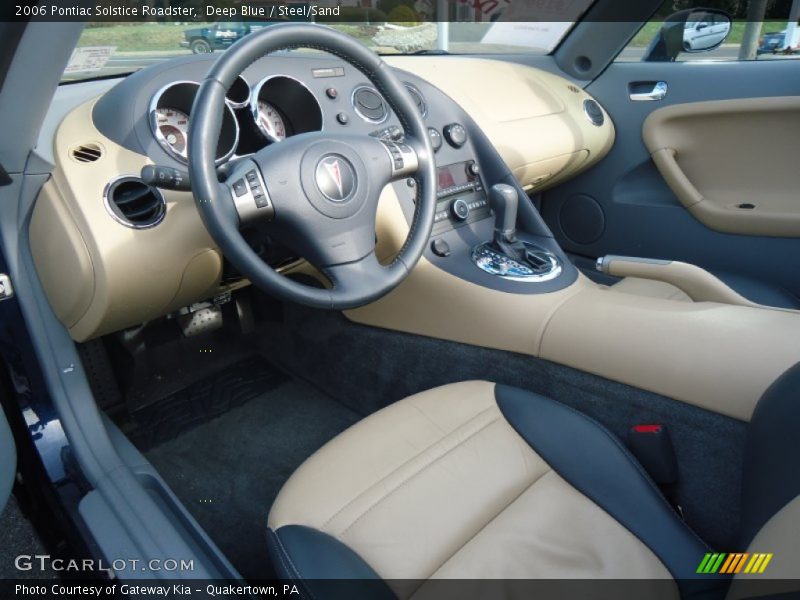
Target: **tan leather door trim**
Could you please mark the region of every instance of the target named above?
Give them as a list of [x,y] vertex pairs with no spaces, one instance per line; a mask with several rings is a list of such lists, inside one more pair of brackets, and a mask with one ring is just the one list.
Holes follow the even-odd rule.
[[678,104],[655,111],[646,119],[643,128],[643,138],[654,162],[668,185],[693,216],[711,229],[729,233],[781,237],[800,237],[800,201],[796,181],[798,146],[797,133],[800,129],[800,97],[774,97]]

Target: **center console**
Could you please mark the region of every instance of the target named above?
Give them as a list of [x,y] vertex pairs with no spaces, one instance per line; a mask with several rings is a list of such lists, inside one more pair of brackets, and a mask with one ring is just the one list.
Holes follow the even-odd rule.
[[[578,272],[560,248],[532,202],[484,132],[469,115],[438,90],[420,80],[409,77],[409,81],[427,97],[423,112],[437,169],[437,201],[430,241],[424,255],[427,263],[460,279],[489,289],[521,295],[535,295],[565,289],[577,280]],[[415,179],[410,178],[392,185],[408,226],[413,222],[417,192]],[[398,128],[396,135],[403,136],[402,128]]]
[[482,182],[480,164],[474,159],[438,167],[438,199],[434,226],[432,232],[434,239],[433,251],[447,258],[449,244],[445,245],[435,237],[451,230],[489,219],[494,215],[494,231],[492,239],[473,247],[470,258],[475,266],[490,275],[511,281],[534,283],[547,281],[557,278],[562,272],[561,261],[555,254],[532,242],[518,240],[516,235],[519,197],[516,187],[505,184],[494,184],[487,193]]
[[437,207],[434,227],[431,235],[436,235],[450,229],[485,219],[490,216],[490,209],[482,181],[479,164],[473,159],[444,166],[438,168],[438,176]]
[[[461,160],[450,161],[455,152],[437,153],[438,190],[434,225],[426,258],[436,266],[463,279],[489,288],[521,294],[537,294],[564,288],[574,282],[578,273],[567,260],[543,223],[538,227],[520,227],[524,210],[535,211],[531,202],[518,186],[499,181],[496,169],[488,168],[485,173],[477,154],[466,155],[466,143],[458,154]],[[415,183],[410,179],[396,186],[408,223],[413,218]]]

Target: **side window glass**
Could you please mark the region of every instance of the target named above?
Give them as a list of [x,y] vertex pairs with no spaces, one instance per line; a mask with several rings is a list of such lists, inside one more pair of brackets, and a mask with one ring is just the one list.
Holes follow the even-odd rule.
[[672,61],[676,62],[695,61],[782,60],[800,58],[800,0],[741,0],[737,2],[726,0],[711,0],[701,3],[688,0],[666,0],[651,21],[646,24],[617,57],[617,61]]

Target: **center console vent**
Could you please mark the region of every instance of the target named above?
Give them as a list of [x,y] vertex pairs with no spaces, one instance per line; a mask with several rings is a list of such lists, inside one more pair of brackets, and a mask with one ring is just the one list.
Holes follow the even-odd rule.
[[106,188],[104,195],[104,201],[107,209],[113,218],[120,223],[131,228],[142,229],[153,227],[159,224],[164,218],[166,214],[166,202],[161,192],[156,188],[145,183],[141,179],[134,177],[122,177],[111,182]]

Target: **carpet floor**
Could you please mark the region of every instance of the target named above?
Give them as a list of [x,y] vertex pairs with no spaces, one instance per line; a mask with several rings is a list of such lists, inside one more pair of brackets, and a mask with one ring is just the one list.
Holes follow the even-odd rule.
[[272,381],[266,390],[247,401],[174,437],[154,444],[144,453],[205,530],[246,579],[259,579],[273,576],[268,555],[266,537],[268,512],[279,490],[295,469],[318,448],[359,419],[358,414],[306,384],[286,379],[276,385]]

